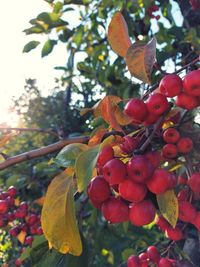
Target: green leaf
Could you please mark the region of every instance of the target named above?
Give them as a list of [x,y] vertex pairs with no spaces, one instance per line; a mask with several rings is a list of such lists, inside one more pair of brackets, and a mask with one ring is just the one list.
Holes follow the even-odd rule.
[[63,3],[59,1],[54,4],[54,8],[53,9],[54,13],[58,13],[62,10],[63,4]]
[[77,256],[81,255],[82,251],[82,245],[80,236],[76,220],[74,202],[73,193],[74,195],[73,180],[73,170],[67,169],[61,173],[54,178],[49,186],[46,194],[42,211],[41,219],[42,227],[44,234],[49,243],[49,246],[55,249],[64,254],[69,253]]
[[29,28],[24,30],[24,31],[27,35],[32,34],[37,34],[45,32],[45,29],[41,26],[33,26]]
[[176,196],[173,190],[169,190],[163,194],[157,195],[157,200],[160,211],[163,216],[172,226],[173,227],[175,227],[178,219],[178,201]]
[[50,39],[46,41],[42,49],[42,57],[46,56],[51,53],[53,49],[55,44],[57,44],[57,41],[55,40],[50,40]]
[[88,147],[87,145],[79,143],[73,143],[75,144],[70,144],[64,147],[58,154],[55,160],[55,162],[59,164],[59,165],[63,167],[67,167],[71,166],[73,167],[77,158],[80,154],[81,152],[85,151]]
[[78,157],[75,164],[75,171],[77,180],[78,190],[80,192],[84,190],[87,186],[88,182],[92,177],[93,171],[95,167],[97,161],[99,150],[99,146],[96,146],[82,152]]
[[40,13],[37,17],[37,19],[42,21],[48,24],[50,24],[59,20],[60,16],[60,14],[55,13],[51,13],[44,12]]
[[33,49],[37,47],[40,43],[39,41],[31,41],[25,45],[23,49],[23,53],[27,53],[31,51]]

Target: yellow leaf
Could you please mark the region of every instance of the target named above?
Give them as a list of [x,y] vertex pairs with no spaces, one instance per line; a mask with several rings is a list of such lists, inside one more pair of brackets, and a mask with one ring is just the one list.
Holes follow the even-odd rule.
[[173,172],[177,170],[183,166],[184,165],[180,163],[178,164],[177,164],[169,169],[170,172]]
[[122,57],[125,57],[128,49],[131,45],[131,41],[129,37],[128,28],[125,20],[121,13],[119,11],[115,13],[108,27],[108,40],[111,47],[114,51],[116,53]]
[[44,204],[42,210],[41,222],[43,231],[46,238],[53,248],[64,254],[69,253],[77,256],[81,255],[82,251],[82,245],[80,236],[76,221],[75,212],[73,193],[74,192],[73,185],[73,180],[72,176],[67,176],[68,170],[64,171],[54,178],[48,188],[45,198]]
[[160,211],[163,216],[171,225],[171,226],[175,228],[178,218],[178,201],[176,196],[173,190],[169,190],[163,194],[157,195],[157,200]]
[[21,231],[17,236],[17,238],[21,244],[25,244],[24,243],[27,233],[25,231]]
[[141,42],[137,42],[132,45],[128,50],[125,58],[127,66],[132,76],[146,83],[150,84],[150,77],[152,69],[156,59],[156,40],[154,37],[148,44],[144,44]]

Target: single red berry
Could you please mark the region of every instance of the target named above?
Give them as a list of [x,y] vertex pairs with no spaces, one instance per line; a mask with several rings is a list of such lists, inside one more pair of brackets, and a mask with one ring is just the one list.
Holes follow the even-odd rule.
[[23,262],[21,262],[23,261],[19,258],[15,260],[15,265],[17,266],[21,266]]
[[21,230],[25,232],[28,232],[29,228],[29,226],[25,223],[24,223],[20,225]]
[[163,95],[158,93],[154,93],[156,94],[153,94],[148,98],[146,103],[148,111],[156,115],[160,115],[162,114],[169,109],[169,104],[166,97]]
[[155,246],[149,246],[147,249],[147,253],[150,260],[156,263],[160,260],[160,254],[158,250]]
[[133,255],[129,257],[127,263],[127,267],[142,267],[140,261],[140,260],[138,256],[135,256]]
[[186,201],[179,201],[179,219],[183,221],[184,222],[190,222],[192,223],[195,218],[197,214],[197,212],[195,208],[190,202]]
[[0,200],[0,214],[4,214],[7,213],[8,209],[9,209],[9,205],[7,201],[5,200]]
[[37,235],[42,235],[43,233],[42,227],[38,227],[37,230]]
[[159,262],[158,267],[174,267],[174,266],[168,258],[161,258]]
[[155,194],[162,194],[168,190],[171,186],[173,177],[172,178],[172,174],[168,171],[164,169],[156,169],[154,173],[151,178],[147,182],[147,186],[150,191]]
[[110,160],[114,158],[114,151],[112,147],[108,145],[106,145],[106,147],[105,145],[101,151],[100,151],[97,162],[97,165],[102,167]]
[[179,192],[177,197],[178,199],[178,201],[187,201],[189,199],[190,195],[189,188],[185,188],[183,189]]
[[181,185],[186,185],[188,180],[187,179],[187,178],[181,175],[179,175],[178,178],[178,184]]
[[122,182],[126,179],[127,174],[126,169],[126,164],[124,164],[121,160],[117,159],[112,159],[105,164],[103,168],[103,175],[107,182],[111,185],[118,184]]
[[169,74],[162,78],[162,80],[160,82],[159,87],[160,93],[166,96],[167,97],[173,97],[179,95],[181,93],[183,86],[182,80],[178,75],[174,74]]
[[138,203],[134,203],[130,205],[130,210],[129,215],[130,213],[130,219],[131,223],[137,226],[141,226],[146,225],[150,223],[154,220],[156,212],[156,210],[154,206],[150,200],[144,200]]
[[133,182],[132,180],[127,180],[122,183],[120,183],[119,188],[119,192],[122,198],[131,202],[139,202],[143,200],[147,192],[147,188],[146,185]]
[[19,208],[21,210],[28,210],[28,206],[27,202],[24,201],[20,203]]
[[127,169],[128,175],[133,181],[139,183],[143,183],[151,177],[153,173],[154,169],[154,168],[150,161],[144,156],[133,156],[129,161],[127,165]]
[[135,148],[136,149],[137,147],[139,142],[138,138],[133,137],[129,136],[126,136],[122,139],[124,139],[124,141],[121,145],[120,143],[120,148],[124,154],[125,153],[128,154],[133,152]]
[[143,125],[148,126],[148,125],[152,125],[152,124],[156,123],[159,118],[159,115],[156,115],[152,113],[148,112],[147,116],[146,117],[144,123],[143,121]]
[[185,93],[182,93],[176,97],[176,106],[189,110],[191,110],[197,107],[198,105],[198,99],[196,97],[189,95]]
[[0,193],[0,200],[4,200],[9,196],[7,192],[4,191]]
[[93,206],[98,209],[101,209],[101,207],[103,203],[104,202],[97,202],[90,198],[90,201]]
[[27,224],[30,226],[34,225],[37,221],[38,223],[38,218],[36,214],[30,214],[27,219]]
[[18,237],[16,236],[20,233],[21,229],[19,226],[15,226],[13,227],[9,230],[9,234],[14,237]]
[[170,227],[170,225],[166,219],[162,216],[159,216],[156,220],[156,225],[158,225],[158,227],[159,227],[161,231],[166,232],[164,231]]
[[17,188],[13,186],[10,186],[7,191],[8,195],[12,197],[15,197],[17,194]]
[[7,217],[8,221],[11,222],[15,220],[15,216],[13,212],[8,212]]
[[165,130],[163,134],[163,138],[166,143],[177,143],[180,138],[180,135],[178,131],[174,128],[169,128]]
[[141,99],[133,98],[127,103],[124,109],[125,114],[132,118],[134,120],[132,121],[140,122],[144,121],[146,117],[147,113],[147,108],[145,103]]
[[24,244],[29,245],[31,248],[32,244],[32,243],[34,239],[32,236],[27,236],[25,239]]
[[146,152],[144,156],[150,161],[154,168],[156,168],[160,166],[161,160],[161,156],[159,152],[157,151],[149,151],[147,152]]
[[31,235],[37,235],[37,226],[31,226],[29,230]]
[[103,203],[101,207],[101,210],[103,215],[105,219],[111,223],[119,223],[124,222],[129,220],[129,209],[127,205],[122,200],[112,197],[111,197]]
[[28,210],[22,210],[18,208],[18,209],[14,211],[15,218],[25,218],[26,217],[28,212],[26,211]]
[[189,72],[185,77],[184,76],[183,83],[184,91],[188,94],[194,96],[200,96],[200,69]]
[[145,252],[142,253],[138,255],[140,256],[138,256],[140,260],[140,262],[145,262],[149,260],[149,257],[147,253]]
[[15,199],[13,197],[9,196],[6,198],[6,202],[7,201],[9,206],[11,207],[15,205]]
[[183,138],[180,138],[177,144],[178,151],[181,153],[187,153],[192,151],[193,147],[193,142],[191,138],[187,137]]
[[200,193],[200,172],[196,172],[194,173],[193,173],[189,179],[188,183],[193,192]]
[[178,152],[177,146],[174,144],[167,144],[163,146],[162,151],[162,155],[167,158],[175,158],[177,156]]
[[108,199],[111,194],[111,191],[109,185],[105,179],[104,180],[103,176],[95,176],[90,182],[88,186],[87,191],[89,198],[96,202],[102,203],[103,202]]
[[173,228],[174,227],[168,227],[165,231],[165,233],[166,237],[167,237],[172,240],[174,241],[178,241],[184,238],[183,233],[181,229],[177,227]]

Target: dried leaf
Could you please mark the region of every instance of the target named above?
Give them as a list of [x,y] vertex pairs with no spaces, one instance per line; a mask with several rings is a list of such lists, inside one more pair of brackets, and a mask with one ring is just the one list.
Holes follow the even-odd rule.
[[116,53],[122,57],[125,57],[128,49],[131,45],[131,41],[129,37],[128,28],[125,20],[121,13],[119,11],[115,13],[108,27],[108,40],[111,47],[114,51]]
[[105,134],[107,131],[108,130],[103,127],[101,126],[96,129],[95,130],[92,134],[92,136],[90,138],[88,145],[90,146],[94,146],[100,143],[102,139],[102,138]]
[[68,176],[68,170],[65,170],[53,179],[49,186],[46,194],[41,217],[42,227],[44,234],[50,245],[61,253],[69,253],[78,256],[82,253],[82,245],[80,236],[76,221],[75,212],[73,193],[74,193],[72,176]]
[[150,78],[152,69],[156,59],[156,40],[154,37],[149,43],[145,44],[138,42],[134,43],[128,50],[125,58],[127,66],[132,76],[146,83],[150,84]]
[[163,194],[157,195],[157,200],[160,211],[164,218],[170,223],[172,227],[175,227],[178,219],[178,201],[176,196],[173,190],[169,190]]

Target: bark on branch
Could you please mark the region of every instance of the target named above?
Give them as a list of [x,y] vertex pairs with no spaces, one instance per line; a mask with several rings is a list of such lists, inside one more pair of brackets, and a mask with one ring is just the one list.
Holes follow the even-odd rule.
[[15,156],[7,158],[4,162],[0,163],[0,170],[2,170],[19,163],[29,160],[46,155],[52,153],[61,149],[68,144],[75,143],[87,143],[89,139],[90,138],[86,136],[84,137],[76,137],[72,138],[64,139],[60,141],[44,147],[37,149],[32,150]]

